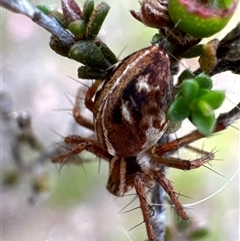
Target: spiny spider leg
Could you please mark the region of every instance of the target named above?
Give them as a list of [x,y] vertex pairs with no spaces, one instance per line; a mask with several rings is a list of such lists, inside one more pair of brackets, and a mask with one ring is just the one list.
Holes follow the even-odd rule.
[[[164,165],[165,166],[179,169],[184,170],[189,170],[198,168],[206,163],[214,159],[214,154],[211,152],[201,157],[191,161],[173,157],[167,156],[162,156],[158,158],[155,158],[154,161]],[[155,150],[153,150],[153,154],[156,156]]]
[[52,158],[52,161],[53,163],[62,162],[69,157],[73,155],[77,155],[81,153],[81,152],[85,150],[90,152],[106,160],[110,160],[112,157],[111,155],[96,144],[95,141],[87,138],[84,138],[73,135],[74,136],[70,136],[66,137],[67,141],[69,141],[65,143],[72,144],[77,144],[69,151],[67,151],[56,157]]
[[146,228],[149,241],[153,241],[155,240],[155,236],[153,228],[151,222],[150,223],[151,216],[150,214],[155,210],[148,204],[146,195],[144,178],[140,172],[138,172],[135,174],[134,181],[135,189],[138,196],[139,197],[140,205],[142,212]]
[[169,181],[161,170],[157,170],[159,171],[153,171],[154,177],[154,178],[162,187],[169,196],[175,207],[178,213],[182,218],[183,220],[187,220],[188,218],[188,216],[184,210],[183,206],[182,205],[179,201],[176,194],[170,181]]

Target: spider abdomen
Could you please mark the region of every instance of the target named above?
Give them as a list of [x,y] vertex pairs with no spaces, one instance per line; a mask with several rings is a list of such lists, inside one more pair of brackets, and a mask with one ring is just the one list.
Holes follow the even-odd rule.
[[156,143],[156,142],[163,134],[168,125],[168,121],[166,117],[166,112],[172,100],[173,92],[173,86],[169,60],[163,45],[157,44],[134,53],[121,61],[115,68],[111,74],[104,82],[100,89],[97,93],[95,99],[95,107],[93,112],[94,116],[94,124],[96,133],[101,146],[112,155],[123,156],[132,156],[145,151]]

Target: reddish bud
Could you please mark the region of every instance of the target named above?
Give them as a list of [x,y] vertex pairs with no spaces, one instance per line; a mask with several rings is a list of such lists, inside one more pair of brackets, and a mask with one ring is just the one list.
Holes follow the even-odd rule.
[[61,0],[63,14],[67,22],[70,23],[77,20],[81,19],[82,13],[80,8],[77,3],[73,0]]

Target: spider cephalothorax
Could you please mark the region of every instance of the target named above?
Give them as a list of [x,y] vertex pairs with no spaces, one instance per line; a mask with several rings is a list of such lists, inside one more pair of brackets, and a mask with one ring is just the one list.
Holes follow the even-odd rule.
[[[148,235],[149,240],[155,240],[155,234],[153,228],[156,216],[155,207],[150,205],[147,201],[145,187],[151,188],[158,182],[169,196],[178,213],[184,220],[189,219],[187,215],[179,201],[175,192],[171,184],[165,176],[164,171],[165,166],[173,167],[186,170],[196,168],[213,159],[213,154],[206,153],[201,158],[191,161],[175,158],[164,155],[164,150],[161,155],[161,146],[157,146],[157,142],[167,130],[169,122],[166,113],[173,99],[173,84],[169,61],[165,44],[163,43],[158,43],[134,53],[124,59],[112,67],[108,72],[106,79],[101,82],[96,80],[86,93],[85,104],[93,113],[93,124],[80,114],[79,98],[76,98],[76,104],[73,111],[73,115],[79,124],[90,129],[95,132],[97,139],[83,138],[76,135],[66,137],[65,143],[75,144],[72,150],[64,153],[58,157],[53,159],[54,162],[59,162],[72,155],[78,154],[85,150],[89,151],[110,162],[110,170],[107,188],[111,193],[117,196],[121,196],[134,187],[138,195]],[[189,138],[182,140],[183,145],[190,143]],[[168,152],[179,148],[171,145]],[[193,136],[196,140],[203,135]],[[164,146],[170,146],[166,142]]]

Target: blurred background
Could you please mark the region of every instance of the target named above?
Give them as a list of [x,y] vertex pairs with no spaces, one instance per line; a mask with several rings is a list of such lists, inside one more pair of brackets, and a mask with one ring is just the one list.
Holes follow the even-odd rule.
[[[55,54],[48,45],[50,34],[27,18],[1,8],[1,95],[2,101],[1,112],[1,172],[2,176],[1,195],[1,233],[3,241],[26,241],[30,240],[65,241],[77,240],[98,241],[126,240],[141,241],[146,240],[145,225],[141,225],[128,232],[128,230],[143,221],[140,209],[124,214],[119,213],[131,200],[131,196],[117,198],[107,192],[105,187],[108,175],[108,165],[104,160],[100,161],[93,156],[85,152],[79,157],[84,161],[83,165],[60,165],[52,164],[49,158],[45,158],[40,165],[34,165],[33,169],[16,174],[17,167],[12,148],[21,155],[24,162],[34,164],[39,157],[41,150],[23,146],[19,147],[15,142],[19,132],[16,121],[20,113],[31,117],[31,124],[34,135],[43,148],[51,153],[64,141],[62,137],[70,134],[89,135],[90,133],[78,128],[71,115],[72,103],[80,84],[70,78],[77,78],[77,69],[80,65],[73,61]],[[167,176],[172,181],[176,191],[184,195],[180,197],[181,202],[186,205],[197,202],[213,194],[226,185],[225,188],[212,197],[198,204],[190,206],[187,210],[189,215],[194,221],[196,225],[207,228],[209,233],[204,240],[219,241],[239,241],[239,171],[239,120],[234,126],[210,138],[199,141],[193,144],[207,151],[216,151],[216,158],[209,166],[213,171],[203,167],[196,170],[187,172],[176,170],[169,170]],[[139,2],[126,0],[116,1],[105,0],[111,7],[100,34],[101,38],[121,59],[131,53],[149,45],[150,41],[156,30],[145,27],[130,16],[129,9],[139,10]],[[240,77],[227,72],[214,77],[215,89],[225,89],[227,98],[219,113],[227,111],[234,107],[239,101],[240,91]],[[60,9],[60,1],[55,0],[30,1],[35,5],[40,4],[46,4],[53,8]],[[227,29],[215,37],[221,38],[236,25],[240,13],[239,8],[236,15],[229,24]],[[176,154],[180,157],[191,160],[197,157],[196,153],[183,150]],[[175,225],[174,211],[168,207],[167,223],[171,226]],[[195,69],[197,65],[197,59],[190,62],[183,62],[181,67]],[[38,176],[43,183],[44,191],[41,195],[36,195]],[[136,200],[126,210],[139,206]],[[184,123],[183,132],[188,132],[188,123]],[[83,1],[78,1],[82,7]],[[85,109],[87,115],[92,116]]]

